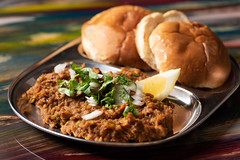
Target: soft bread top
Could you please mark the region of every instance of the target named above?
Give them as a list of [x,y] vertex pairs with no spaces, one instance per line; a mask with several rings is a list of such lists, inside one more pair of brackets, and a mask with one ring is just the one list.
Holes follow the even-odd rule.
[[[165,18],[165,14],[157,13],[153,13],[144,17],[138,25],[136,32],[136,43],[140,57],[154,69],[161,72],[172,69],[181,68],[181,73],[178,80],[181,83],[191,87],[217,88],[225,82],[229,76],[231,69],[231,64],[228,52],[221,41],[216,34],[211,31],[207,26],[199,23],[190,21],[181,13],[176,13],[178,11],[170,11],[175,12],[171,18]],[[161,23],[157,24],[151,22],[155,17],[159,17]],[[144,34],[146,34],[145,38],[139,38]],[[152,27],[145,27],[148,25]]]
[[149,45],[149,37],[152,32],[161,22],[168,21],[180,21],[189,22],[189,20],[186,15],[181,12],[173,10],[172,10],[163,14],[159,12],[154,12],[144,17],[140,22],[137,27],[136,34],[136,39],[135,39],[138,52],[140,56],[152,69],[157,70],[157,65],[155,59],[155,57]]
[[135,35],[134,31],[137,25],[142,18],[147,15],[151,13],[151,11],[141,7],[126,5],[115,7],[104,11],[96,15],[90,20],[83,24],[82,29],[82,45],[83,49],[87,56],[95,61],[104,63],[122,65],[140,68],[140,69],[149,70],[151,69],[139,56],[137,52],[135,41]]

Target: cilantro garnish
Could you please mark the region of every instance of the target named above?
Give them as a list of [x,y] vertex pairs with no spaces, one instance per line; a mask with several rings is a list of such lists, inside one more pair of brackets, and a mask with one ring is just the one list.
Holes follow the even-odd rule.
[[60,88],[59,88],[59,92],[63,93],[70,97],[74,97],[77,92],[76,88],[75,90],[76,87],[79,83],[75,80],[71,79],[73,80],[68,81],[64,81],[60,80],[58,82],[59,87],[62,87]]
[[132,73],[133,76],[137,77],[141,76],[137,73]]
[[98,79],[98,74],[94,72],[91,68],[88,67],[84,68],[77,66],[77,64],[72,64],[71,68],[76,72],[76,76],[74,77],[79,76],[80,76],[83,81],[91,79]]
[[114,85],[114,81],[115,81],[113,77],[109,76],[107,75],[109,74],[104,74],[104,80],[101,87],[100,86],[99,92],[102,98],[100,101],[101,105],[104,105],[108,108],[112,108],[112,105],[115,104],[116,100],[115,101],[116,97],[116,86]]
[[139,114],[138,110],[137,110],[132,102],[132,98],[131,97],[125,88],[123,87],[124,88],[120,89],[120,99],[124,100],[125,101],[129,102],[129,106],[126,107],[123,113],[124,116],[128,116],[126,115],[130,112],[135,116],[139,115]]
[[100,89],[98,90],[101,91],[102,91],[106,89],[109,85],[113,84],[114,80],[115,82],[114,78],[105,74],[104,76],[104,80]]
[[[139,113],[132,102],[133,100],[128,92],[124,86],[128,86],[132,83],[136,84],[126,76],[121,74],[117,75],[115,78],[107,74],[103,74],[103,78],[99,78],[98,74],[96,73],[90,68],[89,67],[83,68],[73,63],[71,67],[75,72],[76,73],[74,77],[68,81],[64,80],[64,81],[60,80],[58,81],[59,91],[60,92],[65,94],[70,97],[76,97],[83,93],[89,97],[93,97],[97,102],[99,104],[103,105],[108,108],[110,109],[112,108],[116,108],[115,104],[116,102],[116,96],[119,96],[120,99],[125,101],[129,103],[129,106],[126,107],[123,113],[124,117],[125,116],[130,112],[136,117]],[[116,85],[121,85],[119,92],[119,95],[116,95]],[[80,78],[81,80],[79,83],[75,78]],[[98,84],[100,85],[91,85],[91,83]]]
[[116,77],[116,82],[117,82],[121,85],[125,85],[129,86],[130,82],[131,82],[133,81],[128,78],[127,77],[127,76],[120,74],[117,76]]
[[125,118],[130,111],[135,117],[138,115],[139,115],[138,109],[134,108],[136,107],[130,106],[126,106],[125,111],[124,109],[123,116],[124,114]]
[[65,94],[70,97],[73,97],[75,95],[74,91],[67,88],[59,88],[59,90],[58,91]]
[[121,88],[119,92],[120,92],[120,99],[121,99],[127,102],[130,101],[131,102],[132,101],[131,97],[128,93],[126,89],[124,87],[122,88]]

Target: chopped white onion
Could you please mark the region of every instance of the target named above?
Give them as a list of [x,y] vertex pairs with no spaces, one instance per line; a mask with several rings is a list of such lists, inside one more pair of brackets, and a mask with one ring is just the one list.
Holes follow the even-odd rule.
[[[129,94],[131,90],[132,91],[135,91],[135,94],[131,96],[133,98],[133,102],[132,103],[136,105],[139,105],[140,106],[144,104],[142,101],[143,101],[144,93],[142,92],[143,88],[143,84],[142,86],[141,84],[136,82],[136,85],[133,83],[132,82],[129,86],[123,85],[117,85],[116,88],[116,94],[118,95],[120,94],[119,91],[121,89],[124,87]],[[127,102],[123,100],[121,100],[119,96],[116,96],[116,100],[115,104],[117,105],[121,105],[122,104]],[[137,87],[135,86],[137,85]]]
[[135,94],[131,96],[134,100],[142,100],[143,98],[143,97],[137,94]]
[[104,76],[102,74],[98,74],[98,78],[102,78]]
[[144,103],[142,102],[144,95],[143,91],[142,93],[143,87],[140,83],[136,83],[137,85],[137,90],[136,90],[134,95],[130,97],[132,97],[134,99],[132,103],[136,105],[142,106]]
[[133,100],[133,102],[132,102],[134,105],[141,106],[145,103],[140,100],[135,100],[137,99]]
[[54,67],[54,71],[55,73],[59,73],[63,71],[66,67],[66,64],[59,64]]
[[89,85],[96,88],[100,86],[100,84],[95,82],[90,82]]
[[68,71],[69,71],[71,78],[71,79],[75,77],[76,73],[73,69],[70,68]]
[[143,101],[143,96],[142,96],[138,94],[134,94],[133,96],[130,96],[134,99],[132,103],[136,105],[142,106],[143,104],[142,99]]
[[129,94],[130,92],[131,91],[136,91],[136,85],[133,83],[132,82],[129,86],[125,85],[122,85],[122,87],[124,87]]
[[93,97],[89,97],[85,96],[85,99],[86,97],[88,104],[89,102],[89,105],[93,106],[97,106],[98,103],[97,102]]
[[99,110],[96,110],[86,115],[82,116],[83,119],[88,120],[93,119],[101,115],[103,112]]
[[144,87],[142,84],[137,81],[136,82],[137,88],[142,91]]
[[143,97],[144,95],[145,94],[141,91],[143,90],[137,89],[135,93],[135,95],[140,96],[138,97]]

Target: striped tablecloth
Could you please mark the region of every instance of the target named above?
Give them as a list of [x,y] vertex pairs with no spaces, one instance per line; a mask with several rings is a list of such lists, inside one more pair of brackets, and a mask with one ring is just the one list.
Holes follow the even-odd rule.
[[220,38],[228,49],[230,55],[231,55],[240,62],[240,0],[226,0],[218,1],[214,0],[206,1],[207,0],[198,1],[174,0],[170,2],[167,0],[141,0],[137,1],[131,0],[114,1],[94,0],[50,0],[37,0],[33,1],[27,0],[1,0],[0,3],[0,159],[95,159],[99,160],[106,159],[240,159],[240,93],[239,89],[204,123],[194,131],[175,141],[161,146],[156,146],[144,148],[108,148],[75,143],[52,136],[35,129],[21,121],[12,111],[7,100],[7,91],[10,84],[17,75],[27,68],[64,44],[76,38],[81,36],[81,25],[86,21],[99,12],[110,7],[119,5],[128,4],[139,5],[155,11],[163,12],[174,9],[182,11],[193,21],[197,21],[208,25]]

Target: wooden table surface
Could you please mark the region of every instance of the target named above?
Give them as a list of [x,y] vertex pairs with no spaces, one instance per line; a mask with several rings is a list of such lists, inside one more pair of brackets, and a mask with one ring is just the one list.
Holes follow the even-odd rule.
[[92,16],[101,11],[112,6],[123,4],[138,4],[153,10],[163,12],[172,9],[177,9],[186,13],[191,20],[200,22],[206,24],[219,36],[226,46],[230,54],[240,63],[240,0],[218,1],[185,1],[175,0],[170,3],[164,0],[160,3],[154,0],[144,1],[95,1],[74,1],[68,0],[64,1],[52,0],[51,2],[46,0],[31,1],[25,0],[16,0],[14,1],[0,1],[0,159],[94,159],[98,160],[109,159],[202,159],[240,159],[240,89],[237,89],[233,95],[211,116],[202,124],[191,132],[184,136],[171,142],[147,147],[128,148],[106,147],[90,145],[72,141],[50,135],[32,127],[24,122],[15,115],[11,109],[7,97],[8,87],[15,78],[24,70],[64,44],[76,38],[81,36],[81,25]]

